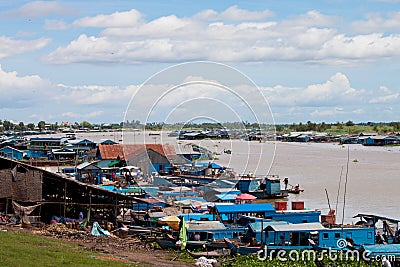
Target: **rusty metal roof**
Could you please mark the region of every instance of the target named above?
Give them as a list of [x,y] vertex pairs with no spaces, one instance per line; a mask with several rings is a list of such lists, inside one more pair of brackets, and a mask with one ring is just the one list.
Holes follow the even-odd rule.
[[152,150],[160,154],[169,158],[177,156],[173,146],[169,145],[155,144],[101,144],[97,147],[99,147],[99,151],[102,159],[115,159],[119,157],[121,160],[125,160],[140,154],[141,153],[148,150]]

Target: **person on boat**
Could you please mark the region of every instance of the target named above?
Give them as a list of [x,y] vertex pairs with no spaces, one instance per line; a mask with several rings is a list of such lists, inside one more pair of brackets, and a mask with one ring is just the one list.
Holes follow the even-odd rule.
[[264,177],[261,183],[260,188],[261,190],[265,190],[266,188],[266,178]]
[[254,237],[252,237],[250,241],[249,247],[250,246],[251,247],[255,247],[259,245],[256,238]]
[[284,180],[285,190],[287,190],[288,184],[288,177],[285,177]]
[[298,184],[296,184],[294,188],[295,191],[300,191],[301,189],[300,190],[300,185]]
[[384,236],[379,232],[381,231],[378,231],[376,237],[376,243],[379,244],[384,244],[386,243],[385,240]]

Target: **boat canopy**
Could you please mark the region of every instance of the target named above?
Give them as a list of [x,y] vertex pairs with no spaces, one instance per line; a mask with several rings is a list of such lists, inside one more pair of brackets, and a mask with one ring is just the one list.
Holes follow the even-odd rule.
[[232,194],[217,194],[215,195],[219,200],[224,201],[233,201],[237,198],[234,198],[238,195]]
[[363,248],[364,250],[369,252],[370,253],[369,256],[373,258],[377,256],[394,256],[399,259],[400,255],[400,244],[379,244],[377,245],[364,245]]
[[219,213],[251,213],[268,212],[275,211],[274,207],[270,204],[268,203],[265,203],[261,204],[247,204],[227,205],[223,205],[217,204],[215,205],[216,209]]
[[271,225],[286,225],[290,223],[285,221],[266,220],[261,220],[253,223],[250,223],[248,226],[254,233],[264,231],[264,229]]
[[219,221],[189,221],[191,222],[187,222],[188,226],[188,230],[189,228],[191,231],[195,231],[214,230],[225,230],[226,228],[226,226],[222,223]]
[[327,229],[320,223],[301,223],[299,224],[278,224],[270,225],[266,227],[266,231],[286,232],[290,232],[315,231]]
[[360,218],[360,220],[365,220],[367,225],[371,226],[375,226],[375,225],[378,221],[382,221],[383,224],[385,229],[390,237],[396,236],[395,235],[398,230],[398,225],[400,221],[400,220],[389,218],[382,216],[370,214],[357,214],[357,215],[352,218]]

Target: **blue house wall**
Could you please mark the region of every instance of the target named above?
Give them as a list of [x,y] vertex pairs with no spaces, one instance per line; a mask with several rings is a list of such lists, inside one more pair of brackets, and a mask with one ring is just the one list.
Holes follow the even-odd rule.
[[10,147],[5,147],[0,150],[0,151],[3,156],[11,159],[22,160],[24,155],[23,151],[18,150]]
[[320,211],[308,211],[306,212],[276,212],[276,213],[272,215],[272,219],[282,221],[284,221],[295,224],[304,223],[306,223],[319,222],[321,213]]

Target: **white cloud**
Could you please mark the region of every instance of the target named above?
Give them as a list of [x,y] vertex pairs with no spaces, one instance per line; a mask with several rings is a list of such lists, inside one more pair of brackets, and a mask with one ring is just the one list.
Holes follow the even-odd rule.
[[69,28],[69,27],[64,21],[58,20],[45,20],[45,24],[44,28],[47,30],[65,30]]
[[43,38],[32,40],[14,40],[5,36],[0,36],[0,59],[3,58],[27,52],[32,51],[38,50],[46,46],[50,41],[51,40],[47,38]]
[[369,103],[374,104],[381,103],[379,104],[386,103],[399,103],[400,97],[400,93],[393,93],[395,94],[391,94],[377,97],[373,98],[369,101]]
[[84,120],[95,119],[102,120],[103,115],[115,116],[115,110],[119,109],[118,115],[115,121],[122,121],[123,117],[121,114],[126,107],[136,87],[132,86],[121,88],[114,86],[88,85],[72,86],[57,84],[44,79],[37,75],[21,76],[16,71],[10,72],[5,71],[0,68],[0,86],[2,95],[0,99],[0,112],[4,119],[19,117],[17,120],[36,119],[55,119],[62,120],[63,117],[74,117]]
[[306,13],[293,18],[294,19],[287,20],[282,22],[282,25],[299,28],[302,27],[313,27],[318,26],[316,27],[330,26],[335,25],[339,20],[339,18],[335,16],[330,16],[322,14],[319,12],[315,10],[311,10]]
[[99,28],[108,27],[132,27],[140,23],[141,19],[141,14],[137,10],[133,9],[126,12],[116,12],[112,14],[108,15],[103,15],[103,14],[92,17],[85,17],[77,20],[73,22],[72,26],[87,27],[101,27]]
[[220,13],[210,9],[198,13],[194,17],[199,19],[213,21],[219,20],[232,21],[247,21],[260,20],[271,17],[275,14],[269,10],[259,11],[250,11],[243,9],[238,8],[236,5],[228,8],[224,11]]
[[363,101],[365,90],[357,90],[351,87],[348,78],[343,73],[337,73],[324,83],[310,85],[305,88],[293,88],[278,86],[271,88],[263,88],[264,93],[271,105],[298,106],[308,107],[319,106],[335,106],[341,104],[346,104]]
[[[149,83],[141,87],[134,85],[125,87],[94,85],[74,85],[56,84],[37,75],[30,75],[22,76],[15,72],[8,72],[0,69],[0,86],[2,93],[0,100],[0,111],[4,119],[13,118],[17,121],[26,120],[23,118],[61,121],[65,117],[99,122],[124,120],[123,114],[133,96],[133,101],[127,111],[127,119],[138,119],[144,122],[148,116],[150,121],[161,121],[166,120],[172,122],[189,120],[199,116],[209,117],[221,122],[231,120],[244,120],[253,121],[256,115],[262,122],[271,118],[264,96],[272,109],[272,113],[281,122],[291,122],[314,118],[318,120],[347,120],[351,118],[364,118],[368,120],[377,113],[386,112],[393,114],[400,112],[397,104],[400,98],[400,93],[382,86],[370,92],[352,87],[347,76],[342,73],[337,73],[324,82],[313,84],[300,88],[278,85],[271,87],[260,87],[261,93],[251,84],[245,84],[239,79],[225,88],[217,85],[220,83],[226,86],[227,82],[237,78],[231,72],[226,75],[227,81],[214,80],[198,73],[191,75],[182,72],[178,84],[184,85],[169,91],[177,84],[161,83],[155,84]],[[369,104],[368,110],[364,107]],[[15,118],[16,114],[21,118]]]
[[273,14],[271,11],[267,10],[262,11],[258,12],[248,11],[249,10],[240,9],[236,6],[231,6],[220,14],[220,18],[223,20],[233,21],[254,20],[259,20],[267,18],[273,16]]
[[[82,34],[77,38],[64,47],[59,47],[44,58],[46,62],[54,64],[64,64],[81,62],[88,63],[104,62],[134,64],[145,62],[175,62],[199,60],[205,60],[227,62],[301,61],[316,64],[353,64],[376,61],[385,59],[397,60],[400,56],[400,35],[394,33],[389,35],[378,33],[349,36],[338,32],[334,25],[338,21],[337,17],[325,15],[313,10],[301,15],[284,20],[278,21],[267,20],[269,12],[254,12],[243,10],[234,6],[220,13],[212,10],[207,10],[190,17],[181,18],[174,15],[158,17],[150,21],[144,21],[144,16],[134,9],[126,12],[118,12],[108,15],[99,15],[76,20],[72,25],[84,27],[99,27],[104,28],[99,35],[92,35]],[[243,22],[236,20],[240,18],[253,18]]]
[[1,95],[0,102],[2,107],[28,107],[36,104],[35,100],[39,97],[47,97],[47,90],[50,88],[51,84],[50,82],[43,79],[37,75],[33,75],[20,77],[18,76],[17,72],[7,72],[3,70],[0,65],[0,81]]
[[44,17],[50,15],[71,15],[75,11],[68,7],[64,4],[58,1],[31,1],[17,9],[1,12],[3,16],[11,17],[15,17],[32,18],[30,19]]
[[352,23],[352,27],[354,31],[361,33],[365,33],[384,32],[392,31],[397,32],[400,27],[400,11],[396,12],[387,13],[387,17],[383,17],[378,13],[371,13],[366,16],[366,20],[356,21]]

